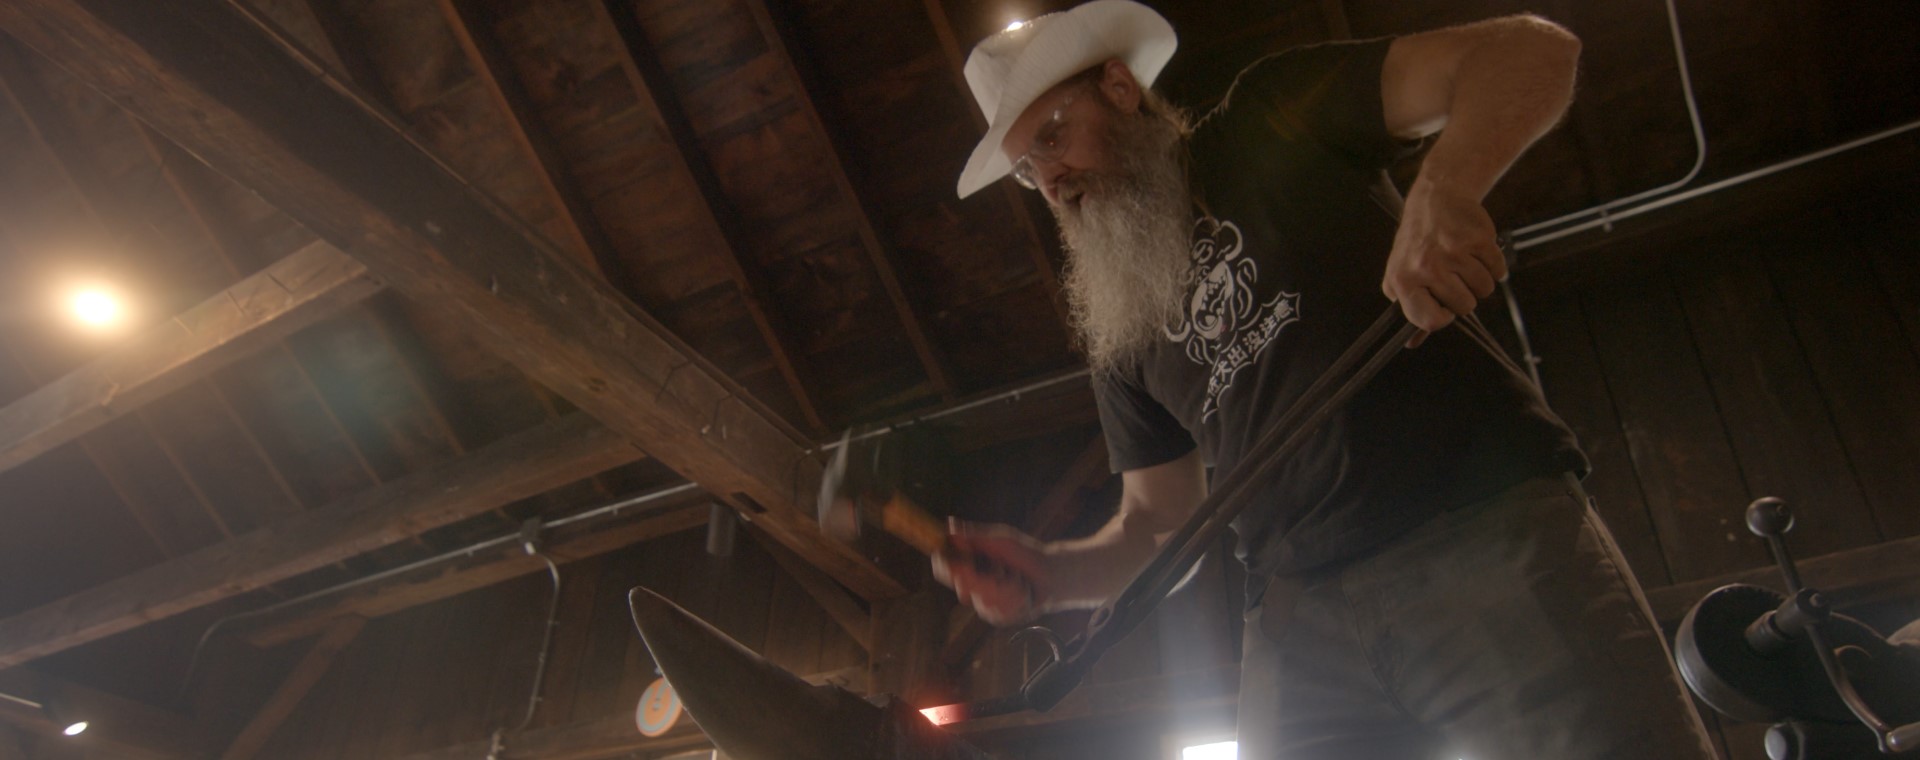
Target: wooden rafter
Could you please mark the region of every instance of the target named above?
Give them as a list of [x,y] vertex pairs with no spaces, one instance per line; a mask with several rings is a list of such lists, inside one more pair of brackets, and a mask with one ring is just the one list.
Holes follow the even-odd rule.
[[611,280],[618,281],[621,267],[615,248],[593,215],[592,209],[564,168],[567,164],[534,109],[529,96],[494,33],[493,22],[475,0],[437,0],[442,15],[497,109],[504,115],[515,143],[532,165],[550,205],[561,215],[566,236],[563,245],[586,265]]
[[220,760],[248,760],[257,756],[277,729],[293,712],[326,672],[337,655],[351,643],[366,624],[366,619],[351,616],[338,619],[317,639],[289,674],[253,715],[220,756]]
[[481,335],[507,359],[730,504],[788,546],[866,598],[900,594],[901,586],[864,556],[821,535],[805,508],[822,468],[804,441],[644,313],[487,203],[484,197],[311,61],[277,42],[241,7],[216,0],[182,0],[162,6],[101,0],[25,0],[0,6],[0,26],[368,265],[369,269],[418,303]]
[[799,342],[768,309],[769,298],[763,285],[768,276],[745,253],[748,245],[738,224],[724,224],[722,220],[740,218],[699,146],[693,129],[678,101],[671,97],[658,59],[644,41],[632,13],[615,11],[610,5],[622,0],[592,0],[591,6],[600,24],[618,36],[617,54],[622,71],[645,117],[654,122],[653,132],[670,136],[672,150],[664,151],[670,163],[669,171],[698,188],[704,201],[700,223],[715,230],[726,247],[721,258],[789,391],[794,395],[809,426],[819,432],[828,426],[801,374],[801,359],[792,348]]
[[467,456],[322,507],[0,621],[0,670],[268,585],[388,545],[638,459],[643,455],[618,436],[584,415],[573,415],[503,440]]
[[[1023,236],[1027,239],[1036,272],[1056,313],[1065,324],[1070,318],[1066,303],[1060,293],[1060,285],[1037,225],[1020,190],[1011,183],[997,182],[1000,192]],[[989,126],[984,115],[975,105],[971,88],[966,82],[964,73],[965,57],[942,0],[923,0],[924,8],[933,28],[950,77],[966,104],[963,110],[971,116],[976,129],[984,134]]]
[[847,161],[817,109],[780,28],[773,19],[765,0],[745,0],[742,4],[749,10],[762,37],[788,77],[802,114],[832,160],[829,176],[845,203],[855,211],[855,230],[934,391],[950,401],[956,392],[944,355],[927,334],[924,323],[902,287],[890,252],[873,222],[867,203],[846,171]]
[[379,290],[363,265],[325,243],[315,243],[175,317],[148,330],[128,343],[0,409],[0,471],[10,469],[211,373],[216,369]]

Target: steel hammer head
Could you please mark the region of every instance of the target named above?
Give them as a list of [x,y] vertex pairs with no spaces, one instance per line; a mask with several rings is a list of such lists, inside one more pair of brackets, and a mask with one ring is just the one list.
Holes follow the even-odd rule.
[[850,543],[860,536],[859,500],[849,477],[849,452],[852,447],[851,428],[844,435],[823,473],[817,504],[817,520],[823,532],[837,540]]

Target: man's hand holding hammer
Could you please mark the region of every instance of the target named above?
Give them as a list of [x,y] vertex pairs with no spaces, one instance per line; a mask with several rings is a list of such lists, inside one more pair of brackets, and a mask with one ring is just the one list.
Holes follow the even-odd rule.
[[1023,624],[1049,612],[1100,606],[1120,591],[1152,556],[1161,543],[1191,515],[1206,495],[1204,469],[1197,451],[1162,465],[1123,472],[1123,492],[1118,513],[1098,531],[1088,537],[1043,543],[1009,526],[950,521],[946,549],[933,555],[932,567],[935,578],[955,591],[961,603],[970,605],[987,622],[1001,626]]

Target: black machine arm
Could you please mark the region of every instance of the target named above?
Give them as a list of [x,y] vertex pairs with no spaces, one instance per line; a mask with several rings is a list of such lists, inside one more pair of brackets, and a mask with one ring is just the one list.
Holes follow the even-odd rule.
[[1688,686],[1714,709],[1739,720],[1777,723],[1768,732],[1767,749],[1773,760],[1815,760],[1860,757],[1862,752],[1901,756],[1920,748],[1920,643],[1900,645],[1890,642],[1861,622],[1834,612],[1819,591],[1805,587],[1783,537],[1795,522],[1786,504],[1777,498],[1762,498],[1747,509],[1748,528],[1766,541],[1786,581],[1788,597],[1757,586],[1731,585],[1712,592],[1691,609],[1676,638],[1675,657]]

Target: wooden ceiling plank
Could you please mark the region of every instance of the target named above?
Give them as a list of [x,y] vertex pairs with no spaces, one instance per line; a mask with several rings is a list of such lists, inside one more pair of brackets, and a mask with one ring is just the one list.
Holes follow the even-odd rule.
[[531,104],[531,100],[493,30],[494,22],[475,0],[438,0],[439,9],[479,80],[507,122],[511,136],[533,167],[551,207],[564,218],[565,247],[585,265],[610,281],[619,283],[624,277],[616,250],[594,217],[591,207],[564,169],[566,163]]
[[185,715],[69,682],[29,668],[12,668],[0,673],[0,691],[57,707],[65,717],[84,719],[91,724],[86,733],[73,738],[61,734],[67,723],[54,721],[47,713],[0,701],[0,723],[9,724],[26,733],[64,744],[90,757],[109,757],[128,760],[195,760],[207,757],[208,742],[201,728]]
[[232,539],[235,534],[224,515],[216,508],[192,469],[183,462],[178,450],[170,439],[159,431],[144,411],[136,409],[131,415],[145,434],[154,440],[163,456],[180,476],[204,514],[224,539]]
[[[213,177],[203,165],[176,144],[127,113],[128,118],[138,124],[143,143],[160,168],[164,177],[197,226],[209,240],[228,268],[237,277],[241,271],[241,259],[231,230],[214,215],[205,181]],[[364,451],[349,433],[339,416],[320,391],[310,371],[284,341],[273,341],[273,349],[283,354],[283,360],[296,369],[306,392],[312,395],[339,439],[345,443],[368,482],[378,485],[384,482]]]
[[647,315],[499,211],[376,110],[359,101],[321,66],[276,41],[240,7],[217,0],[186,0],[161,6],[92,0],[31,0],[0,6],[0,26],[318,232],[356,254],[380,277],[427,308],[490,339],[487,344],[578,406],[643,444],[663,462],[721,498],[865,598],[886,598],[904,591],[869,559],[821,534],[807,506],[823,466],[801,438]]
[[[243,624],[236,633],[255,646],[270,648],[315,634],[336,618],[347,615],[378,618],[547,569],[542,561],[526,554],[516,545],[450,563],[448,567],[383,580],[312,605],[302,605]],[[712,498],[692,489],[687,494],[625,516],[575,527],[568,526],[547,537],[546,553],[563,566],[677,532],[705,526]]]
[[221,754],[220,760],[250,760],[258,755],[278,728],[293,712],[331,666],[336,656],[356,638],[367,622],[365,618],[350,616],[338,619],[318,639]]
[[256,589],[373,550],[639,459],[643,455],[619,436],[584,415],[577,414],[516,435],[461,458],[195,552],[0,621],[0,670]]
[[155,326],[120,347],[0,409],[0,472],[96,429],[115,418],[201,378],[221,366],[380,289],[361,264],[325,243],[315,243],[168,321]]
[[620,39],[615,49],[623,72],[643,112],[653,118],[656,132],[671,137],[670,171],[697,186],[705,203],[702,224],[717,230],[726,247],[721,257],[789,392],[794,396],[810,428],[818,433],[829,429],[812,392],[802,378],[800,360],[793,348],[799,340],[770,313],[765,286],[768,276],[744,254],[749,248],[738,225],[720,221],[741,218],[719,182],[680,104],[670,96],[662,66],[642,37],[630,8],[622,14],[610,6],[621,0],[593,0],[590,4],[598,22]]
[[853,183],[846,169],[846,158],[820,114],[792,55],[783,32],[774,21],[765,0],[744,0],[743,5],[752,13],[757,28],[791,82],[800,109],[813,133],[817,135],[832,161],[830,178],[847,205],[855,212],[856,232],[934,391],[946,401],[955,397],[956,390],[943,353],[931,340],[917,311],[904,292],[889,251],[876,230],[868,204]]
[[749,531],[779,565],[826,614],[869,654],[873,654],[873,645],[870,613],[858,601],[817,569],[809,565],[777,543],[766,538],[759,531]]
[[31,760],[26,743],[9,727],[0,725],[0,760]]
[[[1046,245],[1020,188],[1009,182],[995,182],[1020,231],[1028,241],[1035,268],[1050,303],[1063,324],[1071,324],[1071,318],[1066,302],[1061,295],[1060,284]],[[951,79],[967,105],[963,108],[972,118],[975,127],[984,135],[989,126],[985,116],[974,104],[975,99],[964,75],[965,58],[942,0],[922,0],[935,32]]]

